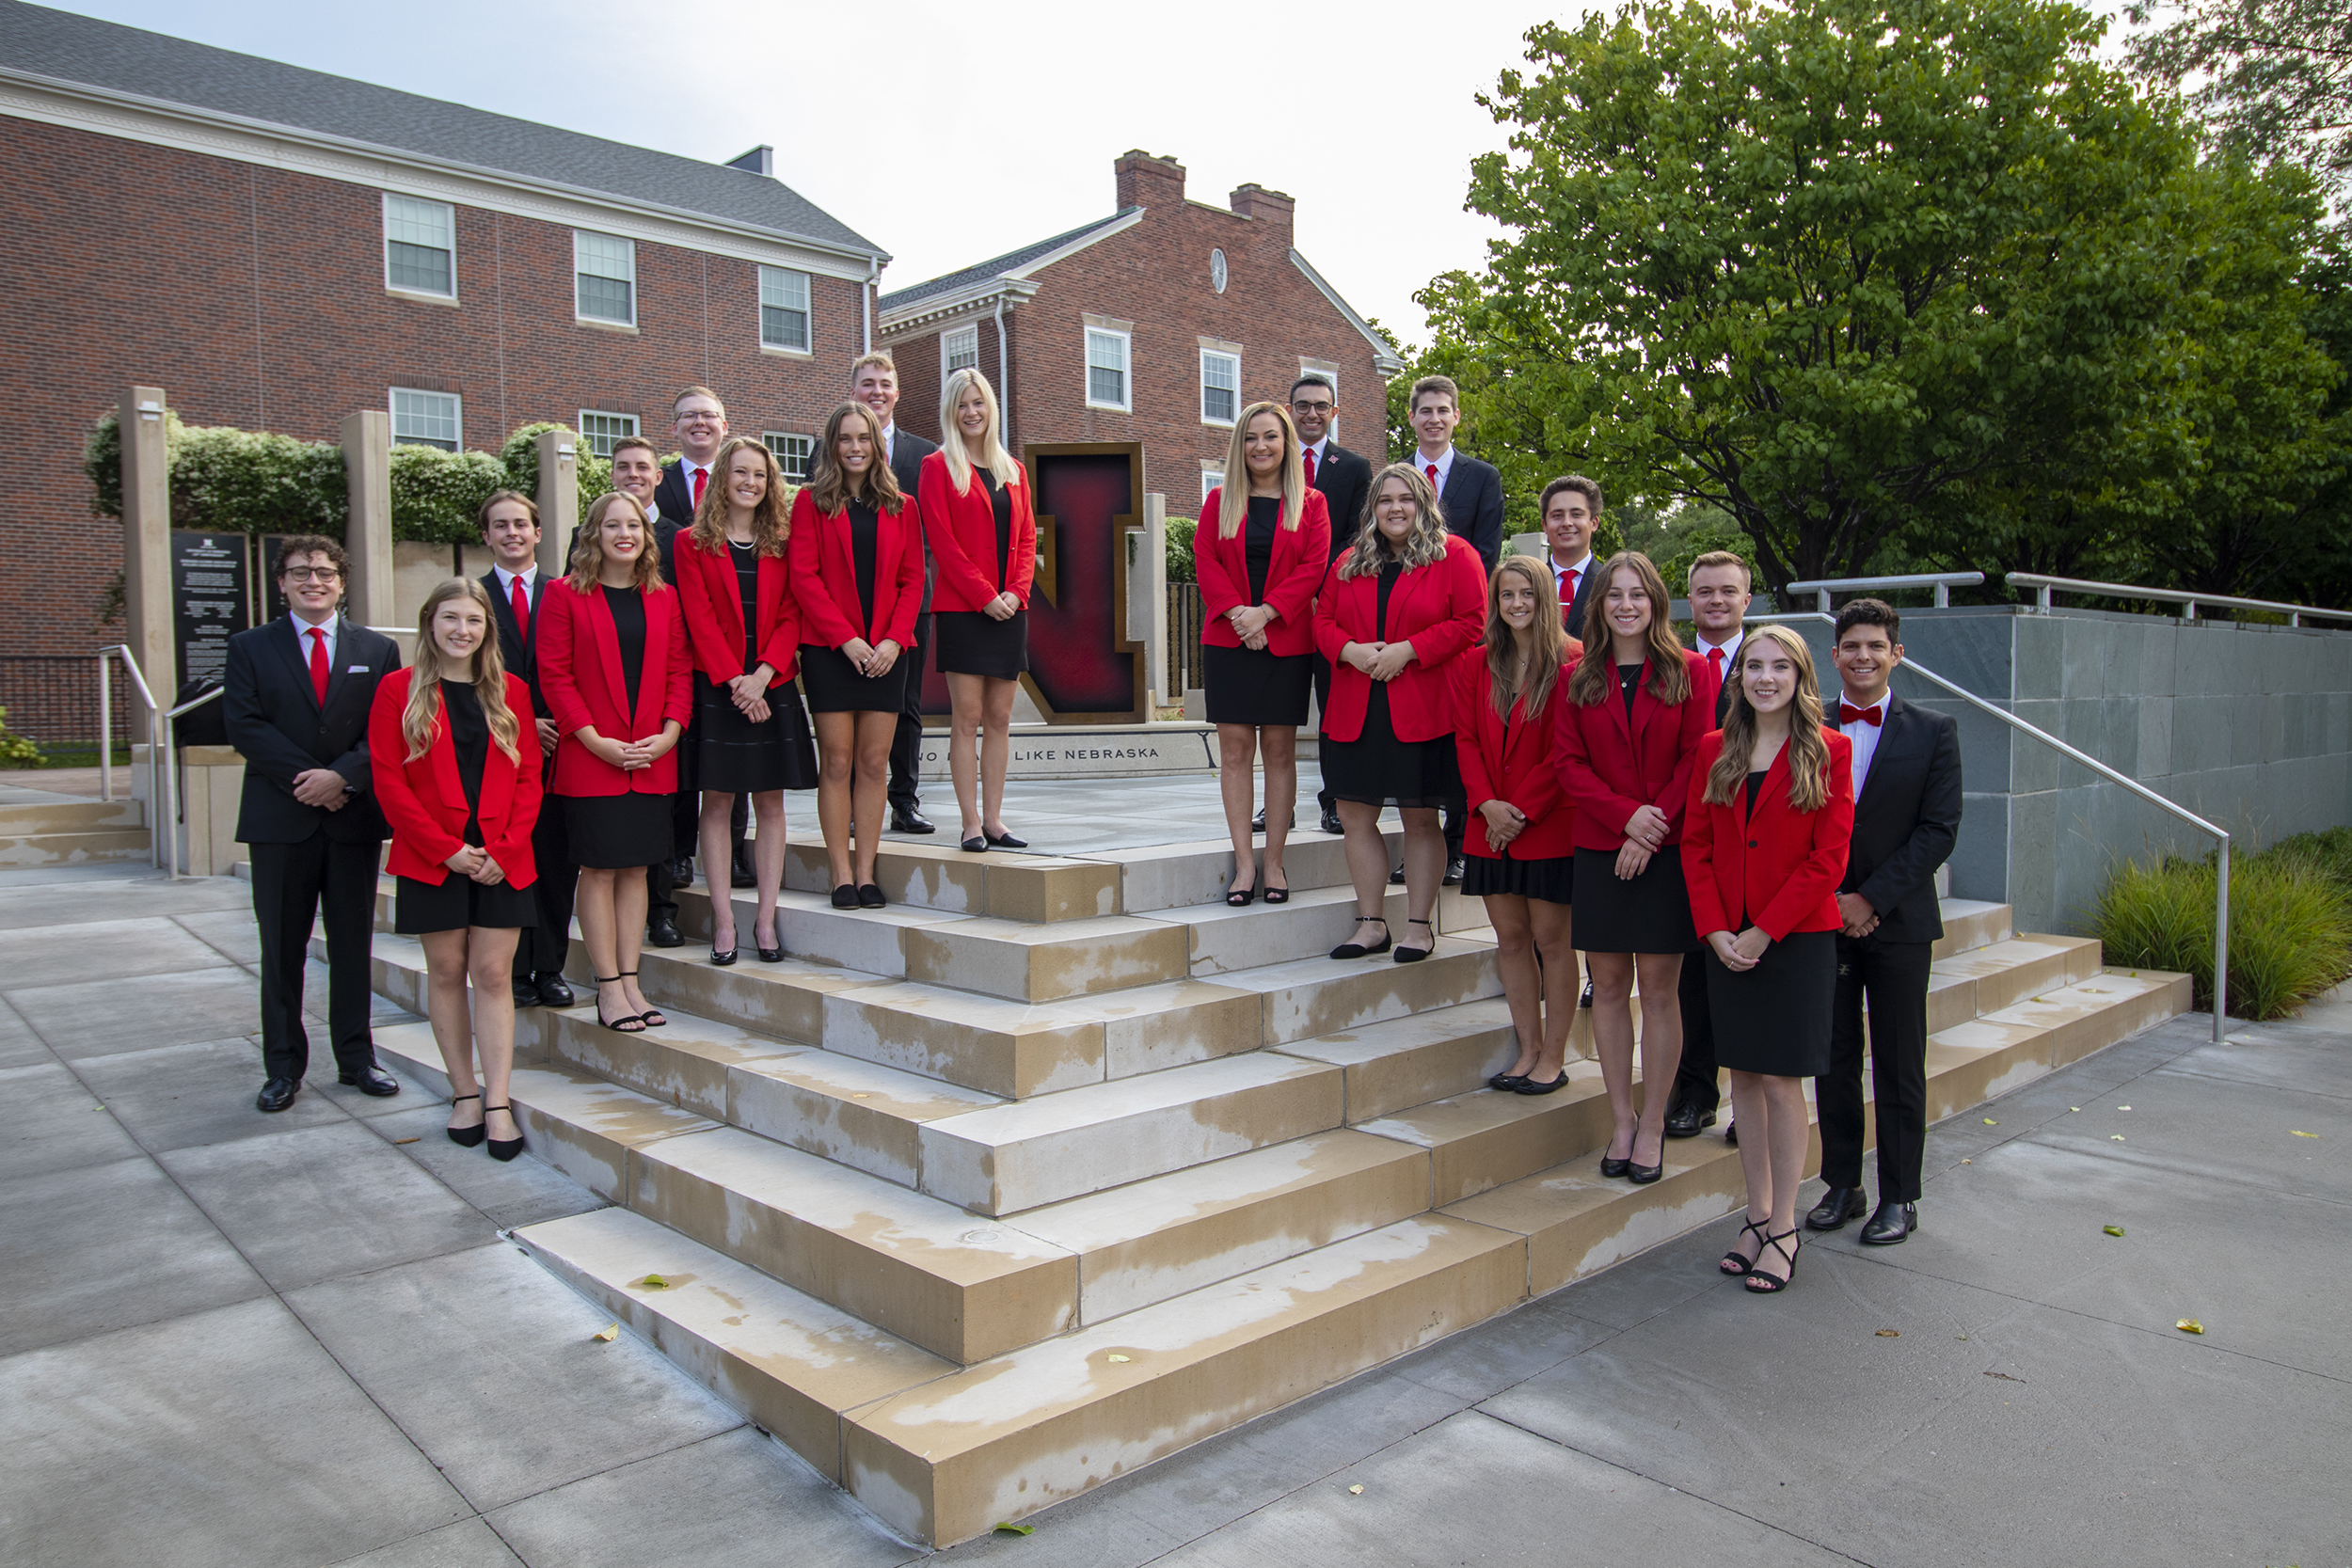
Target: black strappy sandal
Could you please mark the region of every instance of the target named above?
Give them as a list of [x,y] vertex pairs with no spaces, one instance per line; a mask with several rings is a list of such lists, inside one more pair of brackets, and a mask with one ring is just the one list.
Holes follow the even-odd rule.
[[1328,956],[1335,959],[1354,959],[1389,951],[1392,944],[1387,922],[1381,917],[1359,917],[1357,924],[1379,924],[1383,930],[1383,937],[1376,945],[1367,945],[1351,941],[1333,948]]
[[[1777,1236],[1766,1234],[1763,1245],[1782,1251],[1788,1263],[1788,1274],[1785,1276],[1775,1276],[1757,1272],[1752,1266],[1744,1280],[1745,1289],[1756,1294],[1778,1293],[1792,1284],[1798,1253],[1802,1251],[1803,1240],[1798,1229],[1793,1227],[1790,1231]],[[1792,1238],[1797,1239],[1797,1246],[1794,1250],[1779,1244]],[[1757,1261],[1761,1262],[1761,1250]]]
[[[645,1012],[638,1016],[644,1027],[649,1028],[665,1026],[669,1020],[657,1009],[649,1006]],[[620,978],[638,977],[640,971],[622,972]]]
[[[519,1135],[512,1140],[489,1139],[486,1149],[493,1159],[503,1163],[512,1161],[525,1149],[525,1139]],[[503,1111],[513,1117],[511,1105],[489,1107],[485,1105],[486,1130],[486,1115],[493,1111]],[[518,1135],[520,1132],[518,1117],[516,1123]]]
[[[1754,1262],[1739,1254],[1736,1242],[1734,1249],[1727,1251],[1719,1264],[1720,1272],[1728,1276],[1744,1276],[1752,1272]],[[1759,1257],[1761,1252],[1762,1239],[1768,1235],[1769,1215],[1766,1222],[1744,1221],[1740,1235],[1755,1232],[1759,1236]]]
[[1433,923],[1427,920],[1408,919],[1408,925],[1419,925],[1431,929],[1432,944],[1429,948],[1396,947],[1391,960],[1399,964],[1423,961],[1434,952],[1435,933]]
[[[471,1148],[480,1145],[486,1135],[485,1124],[478,1124],[469,1128],[447,1127],[445,1131],[451,1141],[464,1148]],[[481,1096],[477,1093],[453,1097],[451,1101],[452,1106],[466,1099],[481,1100]]]
[[[601,1014],[600,1003],[596,1007],[596,1019],[601,1027],[627,1034],[643,1033],[646,1026],[641,1015],[625,1015],[613,1020],[608,1020]],[[608,983],[618,984],[623,977],[619,975],[612,976],[592,975],[595,983],[600,985]]]

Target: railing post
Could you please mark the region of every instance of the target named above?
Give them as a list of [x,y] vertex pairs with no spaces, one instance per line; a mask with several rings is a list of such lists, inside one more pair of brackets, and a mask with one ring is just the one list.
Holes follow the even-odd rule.
[[2217,1044],[2223,1043],[2226,1034],[2228,986],[2228,922],[2231,841],[2227,833],[2220,835],[2217,856],[2217,893],[2213,1002],[2214,1020],[2213,1037]]
[[1949,603],[1948,585],[1939,580],[1933,587],[1933,607],[1938,608],[1948,608]]
[[109,656],[102,652],[98,657],[98,687],[100,710],[101,750],[100,767],[102,791],[101,801],[110,802],[114,800],[111,767],[111,714]]
[[2184,601],[2183,617],[2184,622],[2195,622],[2198,618],[2196,599],[2191,598]]
[[1822,613],[1831,613],[1833,610],[1831,591],[1825,589],[1817,590],[1817,610]]
[[164,757],[166,806],[159,833],[164,834],[166,863],[168,880],[179,880],[179,786],[176,759],[175,721],[167,710],[159,719]]
[[2038,589],[2038,612],[2045,615],[2051,613],[2054,604],[2054,590],[2046,585]]

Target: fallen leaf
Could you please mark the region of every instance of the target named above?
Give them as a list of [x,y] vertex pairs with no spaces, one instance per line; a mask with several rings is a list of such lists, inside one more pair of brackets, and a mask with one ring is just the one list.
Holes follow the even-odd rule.
[[608,1343],[616,1340],[618,1329],[617,1322],[607,1325],[604,1329],[596,1332],[592,1337],[595,1340]]
[[2111,1134],[2111,1141],[2127,1141],[2123,1135],[2120,1134]]
[[2181,1319],[2175,1324],[2176,1330],[2201,1336],[2205,1331],[2201,1321],[2194,1319]]
[[1983,1375],[2006,1381],[2024,1384],[2026,1380],[2005,1373],[1988,1370]]
[[1124,1354],[1115,1353],[1111,1353],[1106,1355],[1106,1361],[1113,1363],[1129,1363],[1132,1358]]
[[2103,1227],[2106,1234],[2116,1237],[2122,1237],[2126,1234],[2124,1227],[2115,1225],[2108,1225]]
[[1035,1527],[1009,1522],[998,1522],[993,1528],[994,1531],[1000,1533],[1009,1533],[1025,1536],[1034,1533]]
[[1972,1159],[1964,1158],[1961,1163],[1964,1164],[1972,1164],[1973,1163]]
[[395,1146],[412,1144],[420,1141],[419,1136],[409,1136],[392,1140]]
[[1958,1341],[1964,1342],[1968,1341],[1968,1336],[1963,1334],[1955,1336]]
[[2299,1137],[2318,1139],[2321,1135],[2300,1131],[2291,1131],[2291,1134]]
[[649,1290],[662,1290],[668,1288],[668,1282],[661,1275],[649,1274],[642,1283],[644,1288]]
[[1349,1486],[1348,1490],[1351,1495],[1361,1495],[1364,1491],[1364,1486],[1359,1483]]
[[1983,1118],[1985,1126],[1997,1126],[1998,1122],[1992,1118]]
[[2070,1113],[2079,1113],[2080,1108],[2077,1106],[2069,1106]]
[[1876,1337],[1883,1337],[1887,1338],[1899,1337],[1900,1331],[1889,1328],[1876,1331]]
[[2128,1112],[2133,1108],[2129,1105],[2122,1105],[2116,1108],[2122,1112]]

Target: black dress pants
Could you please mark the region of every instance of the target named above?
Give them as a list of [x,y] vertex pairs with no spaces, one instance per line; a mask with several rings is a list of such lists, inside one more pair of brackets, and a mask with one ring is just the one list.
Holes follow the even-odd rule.
[[543,795],[540,813],[532,834],[536,879],[532,889],[538,921],[519,932],[512,971],[516,978],[562,973],[567,964],[569,935],[579,870],[572,861],[561,801],[551,794]]
[[[1311,655],[1311,676],[1316,702],[1317,721],[1327,710],[1332,673],[1331,664],[1317,651]],[[1327,814],[1335,810],[1336,798],[1327,784],[1317,792],[1317,800],[1321,812]]]
[[376,1065],[370,1026],[372,942],[381,842],[335,843],[321,832],[298,844],[258,843],[247,846],[261,958],[261,1012],[266,1077],[303,1080],[310,1061],[303,1004],[308,949],[314,924],[323,916],[329,967],[328,1028],[338,1070],[348,1074]]
[[1686,955],[1677,987],[1684,1041],[1672,1102],[1694,1108],[1703,1116],[1719,1110],[1721,1090],[1711,1023],[1711,1009],[1703,952]]
[[905,705],[898,718],[889,756],[888,804],[894,812],[914,813],[919,809],[919,759],[923,724],[923,651],[930,637],[930,616],[926,612],[915,619],[914,641],[905,652],[914,664],[911,676],[907,681]]
[[1867,1006],[1868,1049],[1877,1117],[1878,1202],[1915,1203],[1920,1196],[1926,1115],[1926,1004],[1932,943],[1883,942],[1875,936],[1852,939],[1839,935],[1830,1074],[1816,1081],[1823,1154],[1821,1176],[1829,1186],[1860,1187],[1865,1119],[1862,1083]]

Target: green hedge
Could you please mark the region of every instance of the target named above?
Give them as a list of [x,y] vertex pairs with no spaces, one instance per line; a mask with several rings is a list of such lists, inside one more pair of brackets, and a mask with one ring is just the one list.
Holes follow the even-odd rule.
[[[2261,1021],[2284,1018],[2352,975],[2352,830],[2341,829],[2288,839],[2261,853],[2233,857],[2231,882],[2229,979],[2231,1016]],[[2100,898],[2092,925],[2109,964],[2190,974],[2198,1008],[2212,1007],[2216,864],[2210,856],[2200,862],[2170,856],[2153,864],[2130,863],[2119,867]]]
[[1193,546],[1198,519],[1169,516],[1165,519],[1166,562],[1167,580],[1171,583],[1190,583],[1198,581]]

